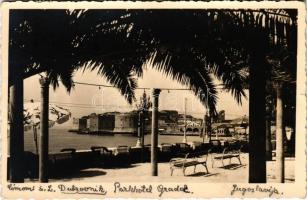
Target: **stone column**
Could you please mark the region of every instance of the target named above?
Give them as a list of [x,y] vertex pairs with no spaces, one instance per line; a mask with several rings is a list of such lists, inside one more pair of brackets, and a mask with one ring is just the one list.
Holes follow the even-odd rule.
[[48,163],[49,135],[49,115],[49,80],[46,78],[42,78],[38,81],[40,81],[41,89],[41,103],[40,124],[40,129],[39,158],[39,181],[42,182],[48,182]]
[[272,150],[271,133],[271,118],[270,114],[271,116],[270,110],[267,110],[266,117],[266,159],[269,161],[273,160],[272,159]]
[[152,168],[151,172],[152,176],[158,176],[157,153],[158,135],[158,115],[159,99],[159,95],[161,91],[162,90],[158,89],[154,88],[152,92],[153,98],[152,118],[152,122],[151,139],[151,168]]
[[23,84],[22,69],[24,68],[19,67],[19,68],[15,66],[10,69],[10,73],[15,74],[12,75],[14,83],[9,89],[9,114],[8,118],[9,122],[9,154],[10,156],[8,166],[10,182],[14,183],[20,183],[24,182],[24,140],[23,109],[23,97],[24,99],[23,90]]
[[284,150],[284,138],[285,133],[283,121],[283,108],[282,89],[282,85],[280,84],[276,84],[276,99],[277,97],[276,104],[276,181],[279,183],[284,183],[285,179]]

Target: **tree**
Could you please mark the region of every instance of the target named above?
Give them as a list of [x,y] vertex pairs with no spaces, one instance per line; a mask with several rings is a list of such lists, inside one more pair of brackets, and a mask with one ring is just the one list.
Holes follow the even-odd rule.
[[[272,99],[271,94],[267,94],[266,99],[266,159],[269,160],[267,161],[272,160],[272,149],[271,134],[272,136],[271,130],[272,112],[273,112],[272,103]],[[267,84],[268,86],[268,81]]]
[[[249,182],[266,182],[266,174],[265,145],[265,79],[263,79],[265,72],[270,70],[266,57],[271,51],[281,48],[281,41],[286,40],[289,46],[296,46],[296,39],[294,35],[289,36],[290,33],[296,30],[295,19],[295,10],[260,10],[218,11],[214,10],[194,11],[190,13],[185,12],[175,11],[164,13],[162,11],[142,13],[134,13],[134,16],[142,15],[142,20],[146,23],[140,25],[134,24],[132,30],[136,33],[142,33],[152,41],[157,43],[158,47],[155,51],[155,56],[152,61],[158,69],[182,83],[190,86],[197,96],[201,93],[200,101],[205,102],[206,93],[209,94],[209,107],[213,108],[215,103],[216,93],[208,75],[212,72],[231,90],[235,97],[240,103],[240,97],[244,96],[243,89],[244,76],[239,73],[243,65],[249,66],[250,84],[250,149]],[[164,21],[157,23],[155,15],[162,16]],[[182,28],[181,24],[186,24],[185,28]]]
[[[72,78],[74,71],[85,65],[91,65],[90,61],[87,57],[91,54],[80,55],[85,52],[83,48],[77,48],[80,43],[78,41],[82,36],[82,32],[76,20],[80,11],[56,10],[51,11],[41,10],[13,10],[10,12],[9,49],[9,77],[10,97],[9,101],[10,143],[10,180],[13,182],[23,182],[23,158],[24,150],[23,127],[23,79],[27,78],[36,74],[45,73],[50,82],[56,89],[59,85],[60,80],[69,92],[73,86]],[[134,96],[135,81],[129,69],[125,70],[118,65],[112,65],[105,68],[100,68],[99,74],[106,76],[112,85],[116,86],[131,104]],[[122,57],[112,60],[115,62],[121,62]],[[95,51],[95,47],[90,50]]]
[[[26,18],[18,21],[12,29],[13,33],[21,23],[24,30],[17,32],[18,38],[13,35],[12,42],[16,40],[18,44],[12,43],[12,55],[23,55],[22,59],[9,59],[13,61],[20,61],[18,66],[28,66],[29,75],[46,71],[51,77],[55,77],[52,82],[56,87],[60,71],[67,80],[61,80],[68,85],[72,83],[69,78],[75,69],[86,68],[96,70],[108,79],[112,85],[116,86],[129,102],[134,101],[134,90],[137,86],[135,76],[141,76],[143,71],[143,64],[147,62],[163,73],[177,81],[189,87],[205,106],[214,112],[217,99],[217,91],[212,76],[218,78],[239,103],[244,95],[244,85],[246,78],[243,68],[249,66],[250,82],[250,161],[249,182],[265,182],[265,139],[265,99],[264,88],[265,84],[263,76],[268,64],[265,57],[271,49],[278,48],[279,42],[285,39],[289,40],[289,45],[295,46],[295,36],[286,35],[283,30],[295,30],[295,10],[213,10],[103,10],[81,10],[69,11],[63,10],[53,11],[56,18],[47,17],[47,11],[37,11],[36,16],[25,12]],[[273,35],[277,42],[270,42],[271,35]],[[47,18],[40,18],[43,14]],[[63,56],[61,52],[66,52]]]
[[152,107],[152,103],[149,96],[148,97],[144,89],[144,92],[140,98],[139,104],[136,104],[137,109],[138,113],[138,138],[136,147],[137,146],[141,146],[142,148],[142,159],[143,161],[143,156],[144,140],[145,122],[144,120],[148,118],[148,112],[151,107]]
[[[291,99],[294,97],[285,97],[286,91],[286,86],[290,87],[295,84],[296,70],[293,66],[295,66],[296,62],[296,56],[294,55],[285,48],[277,54],[268,58],[269,61],[272,66],[272,77],[274,89],[276,93],[276,176],[277,182],[283,183],[285,180],[285,162],[284,158],[285,148],[285,121],[284,108],[286,105],[284,100],[288,98]],[[292,106],[296,104],[293,101]],[[296,113],[292,111],[292,115]],[[290,91],[286,94],[291,94]],[[295,91],[293,95],[295,97]],[[294,123],[292,127],[295,127]]]

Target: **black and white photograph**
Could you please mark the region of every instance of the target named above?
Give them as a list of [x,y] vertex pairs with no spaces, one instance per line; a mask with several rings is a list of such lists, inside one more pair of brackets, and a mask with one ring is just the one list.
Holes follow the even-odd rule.
[[2,7],[4,18],[2,27],[3,37],[2,104],[2,164],[2,186],[6,195],[36,197],[36,195],[69,198],[88,197],[176,198],[229,197],[304,197],[306,184],[305,127],[306,116],[305,91],[305,52],[304,25],[305,11],[303,2],[271,2],[263,3],[231,2],[227,4],[201,3],[128,3],[71,4],[52,3],[46,4],[8,3]]

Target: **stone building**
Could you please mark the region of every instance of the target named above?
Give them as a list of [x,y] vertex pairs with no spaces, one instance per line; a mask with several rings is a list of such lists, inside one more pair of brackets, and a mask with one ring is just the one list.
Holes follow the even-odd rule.
[[87,117],[83,117],[81,118],[73,118],[73,129],[76,130],[83,131],[87,129]]
[[[79,130],[87,130],[90,132],[106,132],[123,133],[127,133],[136,134],[138,130],[138,126],[139,114],[137,111],[133,111],[124,113],[115,112],[111,112],[99,114],[93,113],[88,116],[84,117],[80,119],[74,119],[74,127],[79,127],[78,131]],[[183,115],[174,110],[163,110],[159,112],[158,125],[159,123],[159,132],[168,133],[177,133],[183,130],[184,125],[183,121]],[[202,119],[197,119],[190,115],[187,115],[187,131],[198,132],[202,131]],[[150,110],[144,117],[144,134],[151,134],[152,113]]]
[[[190,115],[186,115],[186,132],[191,132],[200,134],[201,132],[202,134],[203,126],[203,119],[199,119],[194,117]],[[184,115],[183,114],[179,114],[178,121],[178,128],[180,132],[184,132],[185,123],[184,119]]]
[[[114,132],[117,133],[137,133],[138,125],[138,112],[134,111],[130,112],[117,114],[115,116],[115,125]],[[159,112],[159,121],[158,119],[159,128],[161,131],[174,132],[178,131],[177,121],[178,119],[178,113],[177,111],[167,110],[163,110]],[[144,120],[144,133],[147,134],[151,132],[151,126],[152,120],[151,115],[151,111],[149,111],[145,117]]]
[[115,115],[113,114],[106,113],[98,115],[98,127],[99,131],[103,131],[112,132],[114,130],[115,124]]
[[99,114],[93,113],[89,115],[89,131],[92,132],[112,132],[115,126],[115,116],[116,115],[107,113],[101,114]]
[[173,133],[178,132],[178,116],[179,116],[177,111],[171,110],[163,110],[159,112],[159,118],[158,122],[159,126],[159,130],[160,132],[169,133]]
[[114,133],[137,133],[138,117],[138,113],[136,112],[126,112],[128,113],[124,113],[116,114],[115,117],[115,122]]
[[[159,128],[159,132],[163,132],[163,133],[167,132],[169,133],[178,132],[178,122],[177,124],[178,118],[178,112],[173,110],[160,110],[158,116],[159,114],[158,122]],[[152,120],[151,115],[152,117],[152,113],[150,110],[147,114],[147,115],[144,120],[144,130],[145,134],[150,134],[151,132],[151,126]]]

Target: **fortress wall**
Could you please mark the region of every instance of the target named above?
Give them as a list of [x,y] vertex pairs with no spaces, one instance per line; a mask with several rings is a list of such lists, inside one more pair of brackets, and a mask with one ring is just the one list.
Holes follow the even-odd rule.
[[135,113],[122,113],[115,116],[115,125],[114,132],[131,133],[137,133],[137,129],[138,115]]
[[115,115],[113,114],[102,114],[104,115],[99,115],[98,118],[98,127],[99,131],[113,131],[115,127]]

